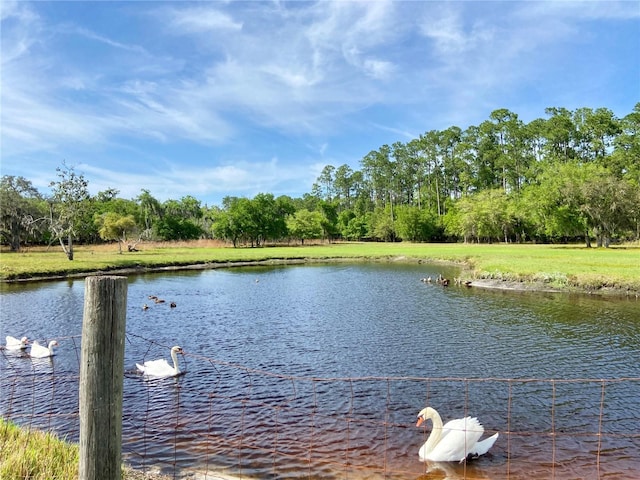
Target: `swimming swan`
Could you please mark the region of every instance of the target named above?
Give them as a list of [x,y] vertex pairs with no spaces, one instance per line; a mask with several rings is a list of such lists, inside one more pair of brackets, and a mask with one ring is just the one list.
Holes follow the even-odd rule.
[[41,346],[37,341],[33,341],[30,352],[30,356],[34,358],[45,358],[50,357],[54,355],[53,347],[57,347],[59,342],[53,340],[49,342],[48,347]]
[[184,353],[181,347],[177,346],[171,347],[171,357],[173,361],[173,367],[170,366],[168,362],[164,359],[149,361],[145,361],[143,365],[136,363],[137,368],[146,376],[161,378],[177,376],[181,373],[179,369],[177,357],[178,353]]
[[498,433],[479,442],[480,438],[484,432],[484,428],[475,417],[469,417],[452,420],[443,425],[441,418],[437,411],[431,407],[427,407],[418,413],[418,420],[416,426],[420,426],[425,420],[432,419],[433,427],[427,440],[419,450],[420,461],[449,462],[453,461],[464,462],[467,457],[476,457],[484,454],[493,446],[499,435]]
[[15,351],[22,350],[26,349],[28,343],[28,338],[25,336],[20,339],[10,336],[6,336],[6,349]]

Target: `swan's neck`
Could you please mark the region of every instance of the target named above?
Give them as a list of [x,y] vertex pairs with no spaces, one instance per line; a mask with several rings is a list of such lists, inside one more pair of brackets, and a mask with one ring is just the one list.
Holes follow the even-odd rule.
[[429,452],[433,450],[440,440],[442,431],[443,424],[441,418],[437,412],[433,411],[430,416],[433,425],[432,430],[424,446],[425,452]]
[[177,354],[175,351],[171,351],[171,355],[173,362],[174,369],[176,373],[179,373],[179,367],[178,363]]

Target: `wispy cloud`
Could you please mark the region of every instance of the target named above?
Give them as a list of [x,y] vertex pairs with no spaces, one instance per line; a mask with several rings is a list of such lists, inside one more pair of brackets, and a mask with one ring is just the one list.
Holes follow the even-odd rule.
[[[427,130],[457,125],[463,128],[487,117],[493,109],[506,107],[528,115],[541,115],[552,102],[605,102],[604,94],[623,96],[623,90],[613,88],[640,63],[632,54],[625,58],[626,67],[597,51],[618,37],[616,27],[638,32],[639,11],[633,2],[415,2],[393,1],[359,2],[157,2],[93,3],[43,4],[8,0],[2,3],[2,166],[17,172],[22,158],[94,158],[92,175],[111,182],[179,192],[189,183],[204,192],[236,192],[284,184],[280,180],[308,182],[319,163],[350,162],[355,168],[360,157],[381,144],[402,141]],[[164,170],[152,178],[130,176],[119,156],[154,167],[162,155]],[[125,21],[129,28],[118,28],[107,19]]]
[[149,55],[145,49],[138,45],[132,45],[120,42],[96,33],[80,26],[71,24],[63,24],[55,27],[56,33],[61,34],[75,35],[90,40],[105,44],[106,45],[113,48],[147,56]]
[[274,157],[263,162],[236,161],[232,164],[224,164],[210,167],[190,166],[173,162],[161,162],[143,172],[121,171],[85,163],[74,165],[75,170],[92,179],[90,184],[93,194],[114,187],[118,189],[122,198],[137,198],[143,188],[151,191],[159,200],[176,199],[189,195],[199,198],[222,197],[227,195],[252,197],[259,193],[271,193],[285,195],[290,193],[291,185],[299,182],[301,178],[311,183],[321,171],[313,165],[285,166]]
[[[130,55],[117,57],[122,69],[129,69],[135,76],[118,80],[117,63],[106,66],[93,65],[93,72],[64,68],[65,57],[58,56],[47,65],[36,65],[23,58],[28,48],[14,42],[17,53],[4,74],[5,91],[20,92],[24,77],[32,79],[29,106],[14,95],[3,97],[4,111],[14,113],[28,107],[31,115],[8,116],[7,136],[18,130],[31,131],[33,140],[50,137],[47,145],[57,144],[59,139],[77,136],[79,141],[89,143],[103,142],[115,134],[152,138],[162,141],[178,137],[201,142],[220,142],[229,138],[234,129],[227,119],[239,112],[258,125],[266,125],[295,132],[319,132],[337,127],[341,117],[376,102],[377,88],[365,85],[364,78],[387,79],[396,71],[393,62],[378,58],[371,48],[380,45],[388,35],[381,26],[388,25],[393,4],[389,2],[358,3],[336,2],[325,12],[324,5],[305,4],[297,11],[297,19],[302,21],[302,28],[284,22],[291,12],[269,11],[271,28],[243,28],[244,22],[218,10],[218,3],[206,4],[194,8],[160,7],[153,16],[167,33],[213,42],[204,54],[189,54],[183,62],[195,62],[189,65],[173,62],[175,69],[149,67],[158,64],[167,64],[170,60],[155,57],[147,47],[110,38],[87,27],[66,22],[47,26],[45,31],[31,31],[32,38],[76,37],[77,42],[90,40]],[[87,122],[86,102],[78,101],[64,104],[65,134],[61,136],[54,112],[61,108],[55,101],[61,88],[83,91],[101,111]],[[38,16],[14,13],[26,29]],[[136,55],[147,67],[140,67],[129,58]],[[215,36],[224,36],[224,43],[216,44]],[[23,147],[28,135],[23,134],[19,142]],[[352,73],[345,73],[344,66],[353,68]],[[194,72],[185,77],[187,68]]]
[[209,33],[234,31],[241,30],[243,23],[240,21],[236,21],[229,15],[218,10],[216,3],[211,3],[203,6],[180,8],[163,8],[163,16],[169,19],[167,24],[175,33],[187,35],[192,35],[195,33]]
[[637,2],[624,0],[614,1],[600,1],[586,0],[578,1],[574,0],[572,1],[550,2],[532,2],[520,3],[514,11],[514,18],[520,17],[527,19],[561,19],[563,22],[572,23],[576,21],[593,20],[632,20],[640,18],[640,9]]

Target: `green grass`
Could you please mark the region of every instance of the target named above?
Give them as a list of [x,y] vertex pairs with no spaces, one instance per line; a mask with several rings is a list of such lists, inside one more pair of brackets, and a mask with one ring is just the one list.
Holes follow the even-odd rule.
[[[77,480],[79,475],[79,446],[74,443],[69,443],[52,433],[21,427],[0,417],[0,479],[5,480]],[[121,479],[126,480],[138,480],[150,478],[159,479],[169,479],[158,474],[149,476],[123,465]]]
[[35,430],[29,430],[21,428],[0,418],[0,477],[4,480],[70,480],[78,478],[79,449],[77,445],[65,442],[53,434]]
[[366,259],[375,260],[396,259],[455,262],[465,266],[461,277],[474,279],[485,278],[524,282],[539,282],[558,287],[594,290],[607,290],[640,292],[640,246],[588,249],[581,246],[481,244],[352,243],[344,243],[303,246],[281,246],[258,248],[236,248],[212,245],[209,241],[177,244],[141,244],[139,252],[118,253],[117,245],[76,247],[74,260],[69,262],[59,247],[47,250],[39,249],[17,253],[3,252],[0,256],[0,280],[6,280],[111,271],[122,268],[149,268],[203,264],[226,265],[241,262],[299,260]]

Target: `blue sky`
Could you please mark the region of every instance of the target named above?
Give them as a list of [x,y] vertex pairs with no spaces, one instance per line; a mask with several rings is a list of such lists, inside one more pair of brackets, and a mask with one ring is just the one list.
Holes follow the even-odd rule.
[[497,108],[508,108],[526,122],[545,116],[545,107],[607,107],[620,117],[630,113],[640,98],[640,1],[533,2],[331,1],[310,2],[62,1],[2,1],[1,139],[1,174],[27,177],[42,193],[49,194],[56,167],[65,162],[87,178],[91,194],[115,187],[123,198],[135,198],[144,188],[161,201],[191,195],[209,205],[219,205],[225,195],[252,197],[259,192],[298,197],[309,191],[324,166],[347,164],[358,170],[363,156],[385,144],[408,141],[427,131],[481,124]]

